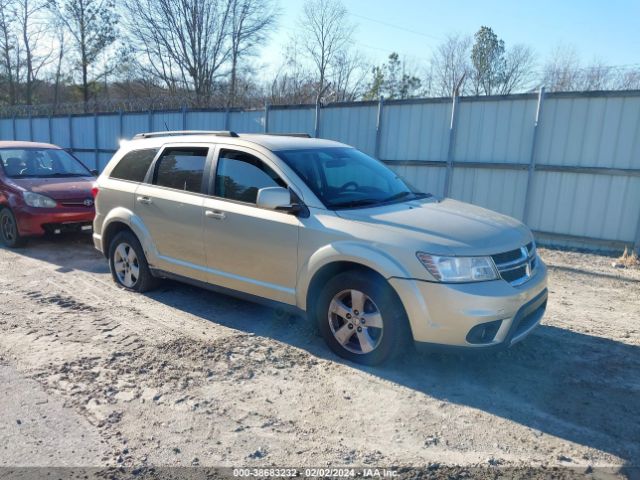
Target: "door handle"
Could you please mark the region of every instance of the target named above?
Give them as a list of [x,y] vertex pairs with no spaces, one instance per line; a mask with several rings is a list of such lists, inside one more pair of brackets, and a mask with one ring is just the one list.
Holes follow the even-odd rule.
[[138,202],[144,204],[148,205],[153,203],[151,198],[146,196],[138,196],[137,199]]
[[220,220],[224,219],[226,216],[224,212],[220,211],[205,210],[205,215],[206,217],[215,219]]

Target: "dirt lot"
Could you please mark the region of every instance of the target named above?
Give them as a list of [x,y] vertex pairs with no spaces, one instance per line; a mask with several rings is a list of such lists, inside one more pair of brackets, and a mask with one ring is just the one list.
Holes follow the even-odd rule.
[[550,266],[550,304],[542,325],[527,341],[504,353],[467,356],[415,353],[394,364],[372,369],[346,364],[331,354],[302,318],[283,318],[270,309],[172,282],[145,296],[128,293],[113,285],[104,259],[93,249],[87,236],[34,241],[23,251],[0,250],[0,396],[3,402],[0,423],[0,466],[333,466],[539,466],[572,466],[579,472],[599,472],[598,467],[627,467],[640,464],[640,271],[613,269],[610,257],[545,250],[541,254]]

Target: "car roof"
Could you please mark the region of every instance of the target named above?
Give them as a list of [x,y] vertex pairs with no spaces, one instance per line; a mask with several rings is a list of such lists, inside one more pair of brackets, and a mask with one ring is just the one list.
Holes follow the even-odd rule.
[[22,141],[0,141],[0,149],[7,148],[30,148],[53,149],[62,149],[59,146],[47,143],[36,142]]
[[271,151],[342,147],[350,146],[335,141],[308,137],[297,134],[288,135],[284,134],[238,134],[234,132],[197,132],[157,132],[145,134],[140,134],[127,143],[129,148],[135,148],[135,145],[146,146],[158,146],[168,143],[218,143],[242,145],[255,144]]

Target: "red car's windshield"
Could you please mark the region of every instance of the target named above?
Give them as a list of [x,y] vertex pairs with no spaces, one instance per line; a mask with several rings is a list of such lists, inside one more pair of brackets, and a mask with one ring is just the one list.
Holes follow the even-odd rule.
[[33,178],[66,177],[91,176],[90,171],[80,162],[64,150],[54,149],[20,148],[9,148],[7,149],[0,149],[0,161],[7,176],[13,178]]

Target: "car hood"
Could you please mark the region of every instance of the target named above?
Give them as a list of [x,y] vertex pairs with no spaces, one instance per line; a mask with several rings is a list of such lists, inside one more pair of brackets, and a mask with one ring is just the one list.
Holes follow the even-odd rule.
[[411,237],[424,245],[424,249],[429,253],[449,255],[482,255],[498,253],[518,248],[532,240],[532,234],[526,226],[514,218],[470,204],[450,199],[438,200],[437,199],[419,200],[365,209],[344,210],[336,212],[342,218],[393,231],[399,236]]
[[91,191],[95,178],[88,176],[87,177],[47,178],[15,178],[11,179],[14,184],[25,190],[40,194],[45,195],[55,200],[66,200],[92,198]]

